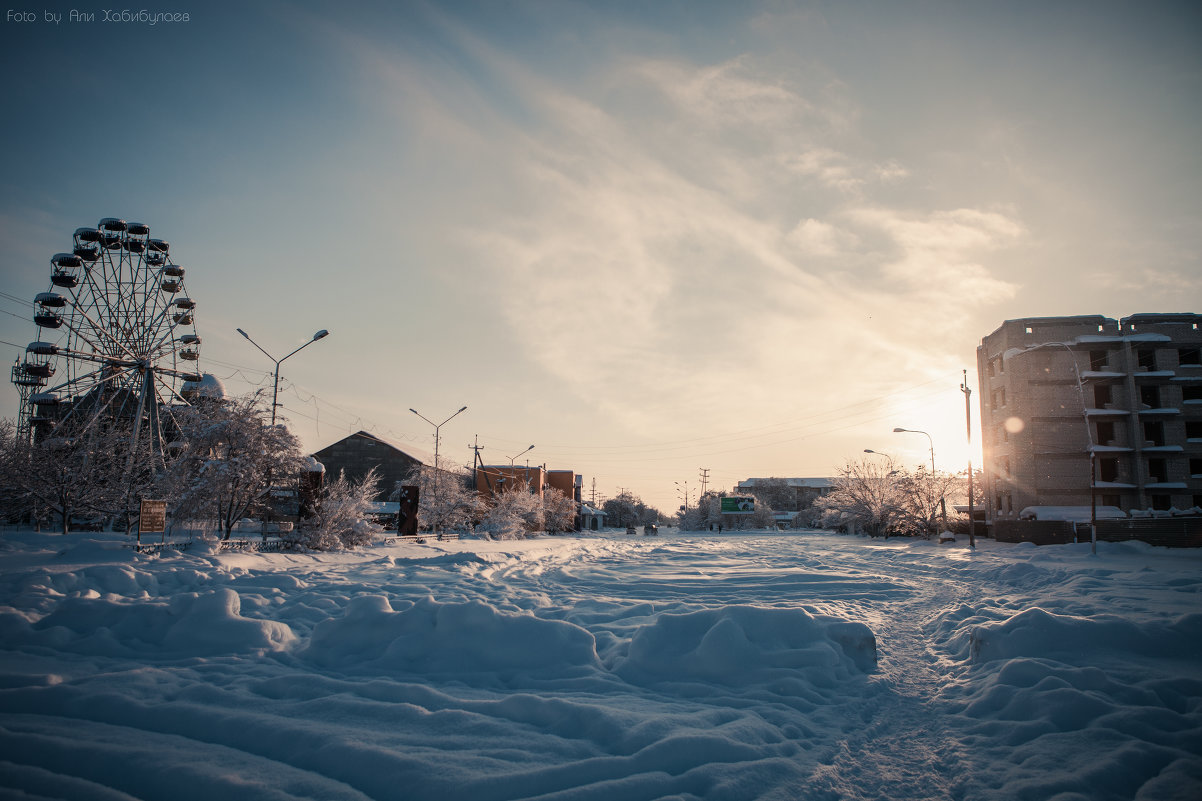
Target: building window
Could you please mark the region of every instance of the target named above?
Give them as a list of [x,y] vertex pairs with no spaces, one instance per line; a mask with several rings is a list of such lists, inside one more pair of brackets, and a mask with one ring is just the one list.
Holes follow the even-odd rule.
[[1006,493],[1005,496],[1006,506],[1006,510],[1007,514],[1013,514],[1013,501],[1011,493]]
[[1025,329],[1025,333],[1028,334],[1032,334],[1034,329],[1030,326],[1026,326]]
[[1202,458],[1189,458],[1189,470],[1192,478],[1195,477],[1202,477]]
[[1121,496],[1116,494],[1104,494],[1102,497],[1102,505],[1117,508],[1122,508],[1121,500]]
[[1100,421],[1096,423],[1096,444],[1109,445],[1115,441],[1115,425],[1113,421]]
[[1011,464],[1009,456],[1003,456],[1003,465],[1004,473],[1007,477],[1011,477]]
[[1186,438],[1189,440],[1197,440],[1202,439],[1202,421],[1186,421],[1185,425],[1186,431]]
[[1145,385],[1140,387],[1140,398],[1142,403],[1150,408],[1160,408],[1160,388],[1154,385]]
[[1108,366],[1108,352],[1104,350],[1090,351],[1090,369],[1094,371],[1104,371]]
[[1151,508],[1155,510],[1169,510],[1171,507],[1171,496],[1163,494],[1155,494],[1151,496]]
[[995,507],[997,512],[1001,513],[1003,509],[1003,499],[1001,494],[997,494],[995,497]]
[[1158,458],[1148,459],[1148,474],[1150,483],[1167,483],[1167,464],[1165,459]]
[[1155,351],[1152,349],[1140,349],[1137,355],[1139,367],[1151,371],[1156,370],[1156,365]]
[[1117,482],[1119,473],[1118,470],[1118,459],[1113,457],[1097,459],[1098,480],[1105,482]]
[[1149,443],[1154,447],[1161,447],[1165,445],[1164,432],[1164,426],[1162,422],[1158,421],[1149,421],[1144,423],[1144,433],[1145,441]]
[[1104,408],[1112,402],[1113,396],[1111,384],[1098,384],[1094,386],[1094,402],[1095,408]]
[[1195,347],[1189,347],[1178,349],[1179,360],[1179,364],[1183,366],[1188,365],[1198,366],[1202,364],[1202,349]]
[[1004,387],[994,391],[991,396],[991,405],[993,409],[997,409],[1006,406],[1005,391]]
[[1202,401],[1202,385],[1190,384],[1184,384],[1182,388],[1183,401]]

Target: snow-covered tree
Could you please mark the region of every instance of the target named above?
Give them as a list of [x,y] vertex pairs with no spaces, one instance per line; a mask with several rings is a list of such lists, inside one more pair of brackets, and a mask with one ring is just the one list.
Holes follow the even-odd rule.
[[[896,528],[901,533],[916,535],[936,532],[949,505],[953,504],[962,494],[966,495],[966,479],[963,474],[959,475],[940,472],[931,473],[926,465],[919,465],[913,473],[898,473],[896,484],[900,494],[896,518]],[[953,509],[950,517],[956,517]]]
[[891,458],[849,460],[838,472],[831,492],[814,504],[821,509],[823,526],[832,528],[850,525],[866,531],[873,536],[886,535],[896,529],[901,514],[902,494],[896,479],[900,472]]
[[402,483],[419,487],[418,510],[418,526],[442,531],[460,529],[469,525],[476,517],[479,507],[479,500],[476,492],[471,486],[471,475],[469,469],[439,455],[438,462],[440,469],[422,464],[415,466]]
[[235,524],[245,516],[260,509],[266,492],[272,484],[293,481],[303,463],[298,441],[282,423],[268,425],[269,415],[256,394],[217,403],[199,404],[180,411],[176,417],[186,447],[175,465],[175,480],[181,486],[176,514],[199,519],[215,519],[224,539],[228,539]]
[[755,483],[748,491],[756,500],[757,509],[762,506],[766,506],[773,510],[784,511],[798,511],[797,490],[789,484],[788,480],[783,478],[765,478],[763,479],[756,479]]
[[576,524],[577,506],[576,502],[557,489],[551,487],[544,492],[543,504],[545,529],[549,532],[560,532],[573,530]]
[[618,495],[605,501],[602,508],[606,515],[607,524],[627,527],[632,526],[638,526],[657,522],[662,518],[659,510],[646,504],[636,495],[628,490],[622,490]]
[[3,458],[8,501],[38,519],[49,512],[59,518],[63,535],[68,533],[72,515],[110,516],[122,497],[116,481],[126,467],[122,460],[127,432],[118,426],[88,425],[82,420],[61,423],[50,435],[30,444],[7,436]]
[[374,467],[358,481],[347,479],[344,471],[333,481],[327,483],[323,488],[315,512],[314,518],[293,532],[293,540],[313,550],[327,551],[369,544],[378,527],[368,521],[368,515],[376,495],[379,479],[378,470]]
[[727,494],[723,491],[709,491],[698,500],[697,505],[689,508],[679,515],[678,525],[682,530],[691,531],[705,531],[716,527],[723,522],[721,514],[721,498]]

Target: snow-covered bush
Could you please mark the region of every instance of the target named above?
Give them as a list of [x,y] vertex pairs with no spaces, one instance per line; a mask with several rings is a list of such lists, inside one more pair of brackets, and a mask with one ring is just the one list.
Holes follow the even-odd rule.
[[479,509],[479,500],[476,492],[470,485],[470,476],[466,469],[439,456],[439,470],[427,465],[417,465],[409,474],[402,484],[419,487],[418,506],[418,525],[422,528],[436,527],[442,531],[466,527],[474,519]]
[[549,488],[544,491],[543,505],[545,529],[549,532],[560,532],[574,530],[577,511],[577,504],[558,489]]
[[493,539],[520,539],[528,537],[543,529],[543,504],[539,497],[531,492],[523,485],[513,485],[495,495],[490,506],[480,523],[478,530]]
[[333,481],[326,484],[321,493],[313,519],[293,533],[292,539],[307,548],[321,551],[336,550],[370,544],[375,533],[382,529],[366,520],[377,492],[378,470],[374,467],[358,481],[347,479],[344,471]]

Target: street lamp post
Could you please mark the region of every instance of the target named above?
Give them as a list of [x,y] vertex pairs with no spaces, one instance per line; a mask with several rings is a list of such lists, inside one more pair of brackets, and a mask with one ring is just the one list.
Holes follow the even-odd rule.
[[[933,439],[929,433],[924,431],[894,427],[893,433],[919,433],[924,435],[928,438],[930,445],[931,469],[931,491],[929,495],[929,499],[931,506],[931,524],[934,529],[934,500],[935,478],[935,453],[933,445]],[[945,500],[942,496],[940,499],[945,528],[946,528],[946,505]]]
[[277,360],[256,342],[241,328],[236,328],[237,332],[268,357],[275,364],[273,390],[272,413],[272,423],[274,427],[276,420],[276,412],[278,405],[278,386],[280,365],[293,355],[314,342],[327,336],[329,332],[323,329],[315,333],[311,339],[285,356]]
[[[535,447],[532,443],[526,449],[511,457],[509,457],[511,465],[511,471],[515,471],[515,459],[530,451]],[[529,460],[527,459],[526,471],[524,475],[527,491],[530,489],[529,472]]]
[[434,466],[433,499],[435,512],[433,516],[432,531],[437,539],[438,533],[438,481],[440,469],[439,462],[439,453],[440,431],[441,426],[448,422],[456,416],[466,410],[468,406],[464,406],[451,415],[440,423],[435,424],[411,407],[409,410],[435,428],[435,462]]
[[967,443],[969,447],[968,466],[968,495],[970,548],[975,549],[975,516],[972,459],[970,403],[971,389],[967,384],[967,374],[965,368],[961,388],[965,396]]

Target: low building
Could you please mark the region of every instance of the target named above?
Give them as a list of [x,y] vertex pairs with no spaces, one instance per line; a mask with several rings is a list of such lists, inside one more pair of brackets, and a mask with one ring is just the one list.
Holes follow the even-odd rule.
[[433,464],[433,457],[420,449],[397,444],[365,431],[358,431],[314,453],[314,457],[325,467],[326,481],[336,479],[343,470],[348,480],[359,480],[373,467],[377,468],[380,479],[376,500],[386,501],[398,484],[406,479],[414,468],[424,464]]
[[826,477],[794,478],[750,478],[740,482],[736,487],[735,494],[755,496],[772,507],[774,512],[783,513],[796,513],[811,508],[816,500],[830,493],[834,487],[834,479]]
[[546,484],[546,471],[541,466],[481,465],[476,467],[476,489],[483,499],[488,499],[514,486],[525,486],[529,492],[542,498]]

